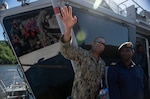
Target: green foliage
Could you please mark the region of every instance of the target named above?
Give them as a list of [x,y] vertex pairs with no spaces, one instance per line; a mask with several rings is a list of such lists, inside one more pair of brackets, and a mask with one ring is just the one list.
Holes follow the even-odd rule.
[[0,64],[15,64],[17,62],[15,57],[11,49],[9,44],[5,41],[0,41]]

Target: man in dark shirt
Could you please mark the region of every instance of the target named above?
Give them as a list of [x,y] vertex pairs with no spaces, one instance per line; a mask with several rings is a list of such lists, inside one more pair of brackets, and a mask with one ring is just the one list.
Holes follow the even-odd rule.
[[116,66],[113,66],[108,69],[108,76],[107,74],[108,80],[108,84],[110,99],[143,99],[144,93],[144,82],[145,78],[143,70],[132,61],[132,57],[134,53],[133,46],[134,45],[130,42],[125,42],[118,48],[120,56],[121,61],[117,63]]

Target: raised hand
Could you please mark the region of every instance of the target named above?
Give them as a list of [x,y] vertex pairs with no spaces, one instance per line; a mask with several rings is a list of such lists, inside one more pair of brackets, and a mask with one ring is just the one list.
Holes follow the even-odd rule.
[[76,23],[77,21],[77,17],[76,16],[72,16],[72,7],[70,6],[67,8],[65,5],[62,9],[61,7],[61,14],[63,15],[59,15],[59,16],[63,23],[65,28],[64,38],[64,42],[66,42],[70,41],[71,34],[71,30]]
[[77,20],[76,16],[72,16],[72,7],[70,6],[67,8],[65,5],[62,9],[61,7],[61,11],[62,17],[60,14],[60,19],[61,19],[66,29],[67,28],[72,28],[77,21]]

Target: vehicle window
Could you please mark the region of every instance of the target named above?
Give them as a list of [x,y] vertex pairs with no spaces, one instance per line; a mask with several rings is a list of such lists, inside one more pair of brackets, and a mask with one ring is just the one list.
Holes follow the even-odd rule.
[[42,8],[35,10],[33,10],[26,12],[9,16],[4,17],[3,22],[4,26],[10,42],[15,53],[20,63],[23,68],[28,81],[37,99],[44,99],[42,98],[51,99],[63,99],[68,96],[69,96],[71,91],[73,79],[74,79],[74,73],[70,60],[65,59],[59,52],[59,44],[58,42],[60,38],[61,34],[52,6],[49,7],[43,8]]
[[[99,37],[100,36],[104,37],[104,38],[106,42],[106,47],[104,52],[102,56],[106,61],[108,64],[108,66],[111,62],[111,60],[113,60],[117,58],[119,58],[117,51],[118,46],[123,43],[123,42],[128,41],[128,29],[127,27],[109,20],[97,15],[95,15],[87,11],[80,10],[78,9],[74,9],[74,13],[77,17],[78,19],[78,21],[76,25],[74,28],[74,30],[76,34],[76,38],[79,46],[82,46],[83,48],[90,49],[90,45],[92,41],[93,41],[95,37]],[[81,36],[78,36],[79,35]]]

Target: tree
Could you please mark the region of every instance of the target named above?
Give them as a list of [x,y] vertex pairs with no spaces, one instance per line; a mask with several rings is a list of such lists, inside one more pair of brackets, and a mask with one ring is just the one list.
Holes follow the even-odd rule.
[[17,62],[17,61],[14,54],[13,53],[12,48],[11,50],[10,46],[7,41],[0,41],[0,64],[16,64]]

